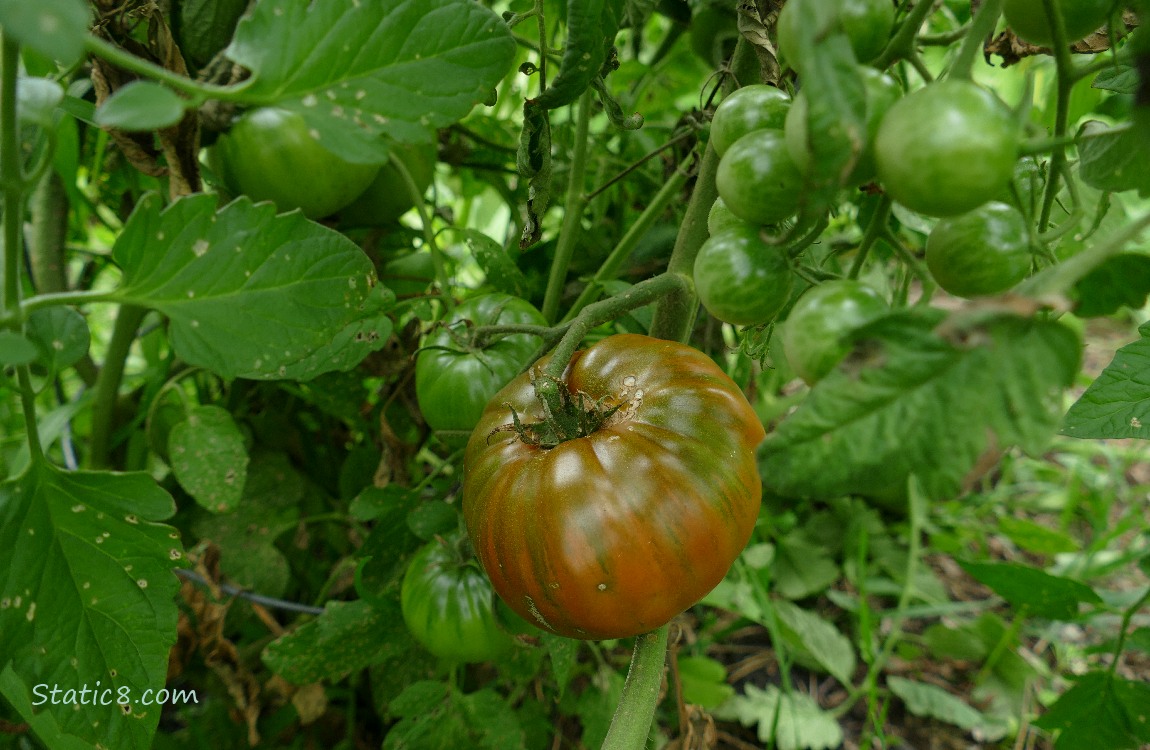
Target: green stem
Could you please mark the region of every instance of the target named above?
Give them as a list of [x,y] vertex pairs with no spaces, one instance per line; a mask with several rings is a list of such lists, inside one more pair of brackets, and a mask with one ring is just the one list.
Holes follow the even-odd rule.
[[424,239],[431,255],[437,284],[441,293],[439,298],[445,307],[444,317],[450,319],[454,309],[454,299],[450,293],[450,281],[447,275],[445,258],[436,238],[431,215],[424,204],[423,195],[403,160],[397,154],[392,153],[390,161],[403,180],[412,202],[419,216]]
[[95,390],[92,417],[90,452],[87,463],[89,468],[100,469],[107,468],[111,451],[111,440],[119,391],[123,373],[130,348],[136,337],[139,325],[147,312],[146,308],[123,304],[116,319],[103,366],[100,371]]
[[1114,655],[1108,670],[1111,676],[1115,675],[1124,649],[1130,625],[1133,618],[1150,600],[1150,586],[1141,597],[1131,606],[1124,611],[1115,648],[1113,653]]
[[116,300],[115,291],[85,290],[77,290],[43,294],[38,294],[21,302],[20,307],[23,313],[27,314],[40,309],[57,306],[72,306],[95,302],[108,302]]
[[19,43],[4,34],[0,38],[0,182],[3,192],[3,250],[2,279],[0,285],[0,325],[19,331],[21,326],[19,265],[22,254],[22,235],[24,184],[21,173],[16,106],[16,88],[20,57]]
[[668,642],[668,626],[665,625],[654,632],[638,636],[632,660],[621,698],[606,737],[601,750],[641,750],[646,746],[658,701],[662,682]]
[[236,85],[224,86],[202,83],[173,72],[147,60],[140,58],[105,40],[92,35],[87,35],[86,44],[88,51],[125,70],[149,77],[189,96],[189,106],[196,106],[209,99],[256,104],[273,104],[275,100],[268,98],[257,99],[243,95],[255,79],[249,79]]
[[588,137],[593,92],[589,89],[582,94],[578,104],[575,138],[564,209],[564,217],[550,272],[548,283],[541,312],[547,321],[553,322],[557,319],[559,307],[571,259],[581,234],[583,212],[586,206],[586,200],[583,192],[588,149]]
[[857,279],[873,245],[887,228],[893,201],[889,196],[884,194],[864,234],[851,267],[848,274],[848,278]]
[[983,45],[985,39],[992,33],[1002,10],[1003,0],[984,0],[973,18],[968,32],[947,74],[947,80],[969,80],[974,62]]
[[1057,79],[1056,113],[1053,137],[1056,142],[1051,153],[1051,159],[1048,172],[1049,176],[1044,193],[1037,226],[1040,232],[1047,229],[1058,191],[1059,182],[1066,159],[1066,144],[1060,142],[1066,135],[1069,119],[1070,97],[1075,82],[1073,66],[1069,48],[1066,42],[1065,27],[1058,4],[1053,0],[1042,0],[1047,17],[1051,20],[1052,42],[1052,49],[1056,65]]
[[934,9],[934,3],[924,0],[915,4],[879,57],[872,64],[875,68],[883,70],[899,60],[909,58],[915,54],[916,38],[926,18]]
[[539,336],[545,340],[554,335],[555,329],[551,327],[526,324],[499,324],[479,326],[472,331],[472,346],[478,349],[484,348],[494,338],[512,334],[525,334]]
[[27,435],[27,442],[29,447],[31,462],[33,466],[44,462],[44,454],[38,431],[39,429],[35,406],[35,391],[31,380],[30,369],[27,365],[22,365],[16,368]]
[[1016,290],[1019,294],[1034,297],[1063,294],[1067,293],[1078,281],[1111,257],[1123,251],[1127,244],[1137,239],[1141,233],[1150,227],[1150,211],[1142,216],[1130,222],[1120,231],[1108,237],[1105,242],[1093,245],[1024,281]]

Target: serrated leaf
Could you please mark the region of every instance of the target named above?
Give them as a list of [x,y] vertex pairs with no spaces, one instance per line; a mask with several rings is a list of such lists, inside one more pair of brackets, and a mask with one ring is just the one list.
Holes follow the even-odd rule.
[[745,726],[757,726],[758,738],[763,744],[772,742],[781,750],[828,750],[839,747],[844,739],[841,727],[832,715],[822,710],[810,695],[794,692],[784,694],[775,685],[769,685],[765,691],[749,683],[744,695],[734,697],[715,712],[716,718],[735,719]]
[[421,681],[411,685],[392,701],[388,708],[388,713],[402,719],[390,728],[383,744],[384,750],[406,750],[412,748],[449,748],[474,746],[471,741],[470,733],[455,705],[458,695],[451,685],[443,682]]
[[[177,613],[175,598],[180,583],[170,570],[183,555],[177,531],[158,522],[175,513],[173,499],[145,473],[63,472],[40,462],[19,478],[0,485],[0,664],[9,664],[19,681],[3,680],[0,689],[15,706],[33,703],[35,685],[59,686],[62,691],[96,685],[97,679],[115,691],[126,686],[137,701],[146,689],[159,690],[165,683],[169,649],[175,642]],[[24,720],[96,745],[141,750],[150,747],[160,714],[159,706],[133,705],[126,714],[119,705],[53,704],[34,705],[36,715],[52,714],[51,720],[24,715]]]
[[465,724],[472,728],[474,737],[472,746],[488,750],[523,750],[525,742],[525,737],[515,713],[502,696],[492,688],[485,688],[459,697],[458,704],[460,712]]
[[814,613],[803,609],[788,601],[776,600],[773,605],[777,617],[789,640],[797,644],[822,667],[845,686],[850,687],[856,665],[856,656],[850,641],[833,625]]
[[53,127],[53,114],[57,106],[62,102],[65,93],[63,87],[57,82],[48,78],[32,77],[19,77],[17,83],[17,117],[20,122],[37,125],[43,128]]
[[908,711],[917,716],[934,718],[967,730],[972,730],[985,722],[981,713],[956,696],[937,686],[918,682],[895,676],[887,678],[887,684],[893,694],[899,697],[906,705]]
[[1147,716],[1150,699],[1150,684],[1121,679],[1108,672],[1091,672],[1082,676],[1072,688],[1059,697],[1046,713],[1034,721],[1035,725],[1048,731],[1059,733],[1055,745],[1056,750],[1095,750],[1102,747],[1111,750],[1126,750],[1141,747],[1150,740],[1150,721]]
[[827,497],[881,490],[905,481],[910,474],[918,475],[929,498],[949,497],[962,489],[964,479],[993,440],[996,448],[1018,445],[1030,453],[1042,450],[1058,426],[1061,390],[1071,384],[1078,371],[1080,346],[1076,333],[1058,323],[1005,316],[990,318],[944,337],[935,331],[943,316],[937,311],[913,309],[891,314],[857,331],[855,353],[812,389],[807,399],[770,434],[758,452],[765,486],[781,495]]
[[1110,363],[1069,410],[1063,421],[1061,433],[1079,438],[1150,438],[1150,387],[1146,378],[1150,375],[1150,324],[1143,324],[1139,329],[1140,339],[1119,349]]
[[1100,190],[1119,192],[1134,189],[1143,197],[1150,193],[1150,142],[1144,129],[1138,127],[1136,123],[1127,128],[1113,129],[1101,122],[1091,121],[1084,124],[1077,138],[1080,177],[1087,184]]
[[160,129],[174,125],[182,119],[186,105],[190,103],[165,86],[147,81],[134,81],[119,89],[96,109],[96,120],[98,125],[129,131],[144,131]]
[[1113,314],[1125,306],[1137,310],[1145,305],[1147,296],[1150,292],[1150,256],[1127,253],[1108,258],[1075,284],[1075,296],[1078,301],[1074,309],[1075,314],[1081,317],[1095,317]]
[[370,261],[356,245],[339,233],[307,220],[297,212],[277,216],[271,203],[254,204],[242,197],[216,212],[214,196],[203,194],[186,197],[161,210],[161,200],[153,194],[141,200],[113,248],[113,257],[124,270],[124,286],[114,294],[122,302],[156,308],[171,318],[171,345],[185,362],[206,367],[223,377],[307,379],[333,369],[347,368],[347,347],[358,354],[383,344],[379,339],[356,341],[361,323],[372,331],[379,327],[380,309],[390,298],[373,293],[375,274]]
[[226,55],[252,72],[252,78],[239,85],[250,101],[279,106],[300,113],[325,147],[351,162],[378,163],[386,159],[387,145],[380,135],[405,143],[430,142],[435,130],[463,118],[475,104],[484,101],[513,65],[516,46],[506,24],[490,10],[471,0],[366,0],[354,3],[301,3],[294,0],[262,0],[239,23]]
[[726,682],[727,672],[722,663],[705,656],[682,656],[677,659],[678,674],[682,687],[683,697],[686,702],[701,706],[706,709],[714,709],[736,694],[734,688]]
[[1058,620],[1071,620],[1077,618],[1080,604],[1101,604],[1102,600],[1092,588],[1080,582],[1052,575],[1033,567],[1014,563],[970,563],[964,562],[959,565],[975,579],[989,587],[1009,602],[1017,609],[1025,608],[1028,614]]
[[576,668],[579,650],[579,643],[571,639],[559,637],[544,633],[541,637],[550,659],[552,673],[559,687],[559,697],[562,697],[571,680]]
[[302,685],[323,680],[334,681],[386,659],[396,647],[392,643],[405,627],[398,607],[389,612],[377,610],[363,601],[327,603],[322,614],[269,644],[261,654],[262,661],[277,674],[293,684]]
[[22,334],[12,331],[0,331],[0,365],[7,366],[16,366],[29,364],[37,359],[39,355],[39,351],[36,345]]
[[185,420],[172,427],[168,440],[168,452],[173,472],[183,488],[204,508],[213,513],[221,513],[231,511],[242,497],[247,476],[248,458],[243,435],[228,411],[217,406],[203,406],[191,410]]
[[0,25],[6,33],[24,45],[49,58],[55,59],[67,67],[78,61],[84,52],[84,45],[90,19],[90,8],[83,0],[37,0],[33,2],[7,0],[0,4]]
[[26,336],[38,349],[38,361],[51,371],[57,372],[77,362],[87,353],[90,343],[90,332],[84,317],[72,308],[62,307],[52,307],[33,311],[28,317],[25,332]]

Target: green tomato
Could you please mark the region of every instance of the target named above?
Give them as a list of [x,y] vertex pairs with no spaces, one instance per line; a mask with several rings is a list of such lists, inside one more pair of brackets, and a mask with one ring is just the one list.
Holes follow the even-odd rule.
[[752,132],[738,139],[721,158],[716,175],[716,183],[719,195],[732,213],[746,222],[763,225],[777,223],[791,217],[797,210],[803,185],[803,175],[790,156],[781,130],[771,129]]
[[708,214],[708,234],[713,236],[733,228],[755,228],[751,225],[733,214],[720,197],[717,197]]
[[1011,178],[1018,153],[1020,129],[1012,112],[992,93],[968,81],[946,80],[915,91],[894,104],[883,119],[876,134],[874,151],[878,177],[891,197],[913,211],[932,216],[951,216],[971,210],[997,196]]
[[[1003,11],[1007,23],[1017,36],[1029,43],[1040,46],[1051,46],[1053,42],[1053,29],[1043,0],[1004,0]],[[1102,26],[1115,4],[1114,0],[1056,0],[1056,5],[1063,21],[1067,45],[1072,44],[1084,38]]]
[[785,357],[795,373],[807,383],[812,385],[827,375],[850,351],[849,334],[887,311],[888,307],[885,301],[873,288],[854,280],[833,280],[821,283],[804,293],[791,309],[783,329],[782,340]]
[[474,663],[494,660],[506,655],[514,645],[512,637],[500,627],[495,608],[495,595],[491,584],[477,564],[460,559],[461,555],[450,545],[434,540],[421,548],[410,561],[402,582],[400,595],[402,616],[409,631],[415,639],[436,656],[453,663]]
[[[858,70],[863,80],[866,98],[865,139],[854,167],[845,181],[845,185],[860,185],[869,182],[874,178],[876,171],[874,160],[874,140],[881,122],[888,110],[901,97],[901,89],[894,79],[882,72],[870,67],[860,66]],[[789,153],[799,168],[805,172],[808,168],[811,159],[810,142],[808,127],[808,101],[805,90],[801,90],[795,97],[785,121],[785,135]]]
[[434,263],[430,252],[412,252],[387,261],[381,269],[379,277],[381,282],[395,293],[398,298],[412,297],[424,294],[435,277]]
[[547,325],[540,312],[527,301],[504,294],[495,293],[474,297],[456,306],[452,319],[427,337],[417,359],[415,377],[417,401],[427,423],[433,430],[469,431],[474,428],[490,398],[520,371],[539,347],[540,339],[527,334],[508,335],[476,348],[469,342],[472,327],[499,324]]
[[789,65],[802,73],[806,58],[815,51],[802,49],[799,42],[802,19],[812,14],[820,20],[820,28],[827,30],[837,29],[846,34],[858,61],[864,63],[870,62],[880,54],[888,42],[894,22],[894,4],[888,0],[788,0],[780,12],[777,29],[779,50]]
[[761,237],[757,228],[747,226],[730,228],[709,238],[700,249],[694,265],[694,276],[697,292],[704,307],[717,319],[736,325],[751,326],[768,322],[778,314],[787,302],[793,285],[793,275],[785,250],[779,246],[766,243]]
[[753,84],[738,89],[722,101],[716,109],[711,125],[711,139],[719,156],[724,155],[731,145],[742,136],[759,129],[782,129],[790,106],[790,98],[787,93],[775,87],[762,84]]
[[240,117],[227,133],[221,135],[211,150],[210,162],[226,189],[234,195],[243,194],[255,201],[272,201],[281,212],[299,208],[308,218],[316,219],[330,215],[346,206],[367,189],[379,171],[379,166],[347,162],[329,151],[313,136],[301,115],[284,109],[267,107],[251,110]]
[[[340,223],[349,227],[381,227],[394,225],[400,217],[414,206],[409,189],[391,159],[380,168],[373,182],[350,204],[340,212]],[[435,144],[402,145],[397,144],[392,146],[392,155],[403,161],[421,195],[426,191],[434,176],[437,151]]]
[[1018,210],[1004,203],[990,202],[971,212],[939,221],[927,239],[926,262],[934,278],[943,289],[956,296],[971,297],[1001,293],[1009,289],[1025,278],[1031,267],[1031,260],[1026,221]]

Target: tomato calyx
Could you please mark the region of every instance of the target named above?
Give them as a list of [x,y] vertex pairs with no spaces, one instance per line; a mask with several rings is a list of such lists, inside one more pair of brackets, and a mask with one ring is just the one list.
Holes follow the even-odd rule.
[[538,399],[546,416],[537,422],[524,422],[510,402],[504,404],[512,413],[512,422],[495,429],[491,434],[503,431],[515,432],[521,442],[546,449],[553,448],[564,442],[588,436],[602,428],[625,407],[633,408],[636,400],[624,401],[611,405],[606,404],[610,396],[595,400],[589,395],[581,391],[573,393],[562,380],[545,374],[536,374],[533,381]]

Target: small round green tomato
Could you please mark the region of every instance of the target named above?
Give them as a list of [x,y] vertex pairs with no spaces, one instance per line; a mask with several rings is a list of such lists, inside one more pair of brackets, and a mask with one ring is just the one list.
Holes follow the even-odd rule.
[[539,338],[526,334],[512,334],[490,341],[480,349],[471,347],[470,332],[476,326],[502,324],[546,325],[546,321],[540,312],[527,301],[504,294],[495,293],[474,297],[456,306],[452,319],[427,337],[416,361],[415,379],[417,402],[428,426],[437,431],[469,431],[474,428],[490,398],[519,372],[539,346]]
[[[354,227],[381,227],[394,225],[400,217],[414,206],[407,184],[390,159],[380,169],[373,181],[353,202],[340,211],[340,221],[343,226]],[[426,191],[434,176],[437,151],[434,144],[393,145],[393,155],[401,159],[421,194]]]
[[299,208],[309,218],[323,218],[345,207],[367,189],[379,171],[379,166],[347,162],[323,147],[311,134],[303,116],[287,110],[267,107],[251,110],[240,117],[227,133],[221,135],[212,149],[210,162],[229,192],[246,195],[255,201],[272,201],[281,212]]
[[720,197],[715,200],[708,214],[708,233],[712,236],[719,234],[726,230],[734,228],[755,228],[733,214]]
[[793,306],[783,328],[782,340],[785,356],[795,373],[807,383],[812,385],[827,375],[849,352],[848,334],[881,315],[889,309],[886,303],[874,289],[856,280],[833,280],[821,283],[804,293]]
[[[874,178],[876,170],[874,162],[874,140],[881,122],[888,110],[901,97],[901,89],[894,79],[882,72],[870,67],[860,66],[858,69],[863,81],[866,99],[865,131],[866,137],[854,167],[845,181],[845,185],[859,185],[867,183]],[[809,132],[807,123],[808,103],[805,91],[800,91],[795,97],[785,122],[785,135],[789,153],[799,168],[805,172],[811,160]]]
[[1006,291],[1025,278],[1031,267],[1031,261],[1026,222],[1019,210],[1004,203],[990,202],[971,212],[939,221],[927,239],[926,262],[934,278],[945,291],[960,297],[971,297],[995,294]]
[[784,248],[766,243],[760,236],[757,227],[730,228],[709,238],[700,249],[694,265],[694,277],[698,294],[703,305],[718,320],[736,325],[751,326],[768,322],[776,316],[787,302],[793,285],[793,275]]
[[[1003,11],[1007,23],[1017,36],[1029,43],[1040,46],[1051,46],[1053,42],[1053,30],[1043,0],[1004,0]],[[1072,44],[1082,39],[1102,26],[1114,5],[1114,0],[1055,0],[1063,21],[1067,45]]]
[[762,129],[782,129],[790,104],[790,98],[787,93],[775,87],[762,84],[752,84],[736,90],[717,107],[711,123],[711,138],[718,156],[722,156],[734,142],[744,135]]
[[732,213],[747,222],[761,225],[777,223],[793,215],[798,208],[803,181],[803,175],[788,153],[783,131],[772,129],[752,132],[738,139],[721,158],[717,171],[716,182],[719,195]]
[[801,49],[799,42],[802,19],[811,15],[821,20],[820,27],[828,31],[837,28],[846,34],[858,61],[864,63],[870,62],[880,54],[889,40],[895,17],[894,4],[888,0],[788,0],[779,15],[777,28],[779,49],[788,64],[801,73],[805,63],[805,58],[811,51]]
[[500,627],[495,609],[495,595],[492,586],[477,564],[460,560],[457,552],[449,544],[433,541],[422,547],[410,561],[401,586],[401,610],[406,625],[413,637],[435,656],[454,663],[474,663],[494,660],[506,655],[514,645],[512,637]]
[[1012,112],[992,93],[968,81],[945,80],[915,91],[894,104],[883,119],[876,134],[874,152],[878,176],[890,197],[914,211],[931,216],[951,216],[971,210],[996,197],[1011,178],[1018,152],[1020,129]]

